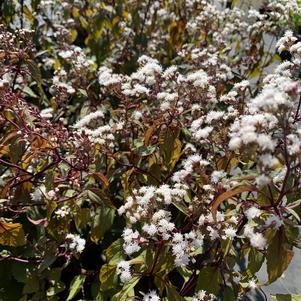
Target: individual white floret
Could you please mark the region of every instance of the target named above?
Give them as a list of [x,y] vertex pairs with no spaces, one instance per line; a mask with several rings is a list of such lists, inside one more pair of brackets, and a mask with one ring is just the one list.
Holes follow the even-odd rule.
[[201,290],[197,292],[193,297],[191,301],[201,301],[205,300],[206,296],[206,291],[202,290]]
[[224,230],[225,236],[225,238],[234,239],[236,236],[236,230],[231,226],[230,226]]
[[267,176],[263,174],[258,176],[257,176],[255,180],[256,184],[258,187],[262,187],[270,183],[271,181],[271,179]]
[[144,301],[158,301],[162,300],[160,298],[154,290],[151,290],[151,291],[144,295],[143,300]]
[[262,213],[263,212],[259,209],[255,207],[251,207],[245,211],[245,214],[248,220],[251,220],[257,217],[261,217],[260,216]]

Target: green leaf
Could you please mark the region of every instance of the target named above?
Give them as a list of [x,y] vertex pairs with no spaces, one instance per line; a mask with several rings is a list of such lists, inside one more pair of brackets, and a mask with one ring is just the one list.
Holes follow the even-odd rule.
[[171,157],[169,163],[169,169],[171,172],[174,168],[176,164],[179,160],[181,156],[182,143],[181,142],[178,138],[176,138],[172,146],[172,150]]
[[123,241],[122,239],[118,239],[112,243],[105,251],[105,255],[107,258],[110,264],[117,264],[117,263],[125,258],[123,250]]
[[[151,175],[148,175],[148,184],[151,185],[158,185],[158,180],[160,180],[162,174],[161,171],[161,166],[159,164],[155,163],[149,167],[149,170],[148,170]],[[154,178],[155,177],[157,178]]]
[[297,246],[300,242],[301,234],[301,230],[299,226],[295,225],[295,223],[289,220],[287,220],[284,227],[285,229],[285,234],[289,243]]
[[142,146],[138,147],[135,151],[136,154],[143,157],[144,156],[148,156],[152,154],[156,151],[157,147],[158,146],[155,145],[151,146]]
[[124,286],[120,292],[116,294],[112,297],[111,301],[126,301],[133,300],[134,292],[134,288],[139,281],[140,279],[140,277],[133,277],[130,282],[129,282],[125,285]]
[[97,244],[100,239],[102,238],[105,233],[105,232],[109,230],[113,224],[114,219],[115,215],[115,210],[106,206],[102,205],[97,209],[95,217],[93,223],[91,233],[91,240]]
[[90,209],[88,208],[79,208],[76,213],[74,217],[75,224],[78,231],[80,232],[87,227],[88,223],[90,220]]
[[[181,144],[177,138],[179,133],[178,129],[176,129],[166,128],[160,132],[160,136],[159,140],[160,146],[160,151],[164,159],[164,163],[166,167],[167,167],[169,171],[172,171],[172,169],[178,159],[180,155],[179,150],[181,148]],[[170,162],[172,161],[173,166],[169,166]]]
[[232,288],[228,287],[226,287],[224,291],[224,296],[223,300],[230,301],[235,301],[237,300],[235,296],[235,294]]
[[23,289],[23,294],[29,294],[34,293],[39,291],[40,289],[39,277],[35,274],[34,274],[29,277],[31,278],[28,278]]
[[30,72],[32,77],[36,82],[42,96],[44,96],[40,99],[47,99],[47,97],[43,89],[42,84],[42,76],[40,70],[38,66],[34,61],[30,59],[26,59],[25,62]]
[[101,268],[99,275],[99,279],[101,284],[101,289],[105,291],[113,288],[116,287],[116,286],[118,282],[118,277],[116,273],[116,265],[104,264]]
[[37,98],[38,97],[33,91],[30,87],[26,86],[24,86],[23,88],[22,86],[22,91],[25,93],[29,96],[33,98]]
[[66,301],[69,301],[73,299],[78,293],[82,285],[84,284],[86,277],[85,275],[77,275],[72,281],[70,285],[69,293],[68,297]]
[[78,33],[76,29],[71,29],[69,30],[70,32],[71,40],[73,43],[76,39],[78,35]]
[[39,85],[43,84],[42,83],[42,78],[40,70],[38,66],[33,60],[29,59],[28,58],[25,62],[28,67],[29,71],[30,71],[31,75],[37,83]]
[[260,270],[261,267],[264,261],[264,257],[262,253],[255,249],[251,249],[249,255],[248,259],[249,261],[248,267],[248,271],[253,275]]
[[50,287],[47,291],[47,296],[54,296],[60,292],[61,292],[66,289],[64,288],[66,287],[64,283],[60,281],[58,281],[54,283],[52,287]]
[[148,255],[147,251],[151,248],[148,248],[142,252],[137,256],[128,261],[130,265],[140,265],[140,266],[146,263],[146,259]]
[[174,286],[168,286],[166,289],[168,300],[177,301],[183,301],[184,299],[179,293]]
[[23,5],[23,12],[24,14],[30,22],[32,25],[35,19],[33,15],[32,14],[32,13],[26,5]]
[[220,288],[221,276],[218,268],[216,267],[208,267],[201,269],[198,277],[196,291],[198,291],[202,289],[209,293],[211,293],[215,295],[218,295]]
[[28,281],[28,276],[33,269],[32,265],[28,264],[21,264],[18,262],[12,262],[11,271],[11,273],[16,280],[16,281],[20,282],[25,283]]
[[267,250],[267,265],[268,279],[268,283],[272,283],[280,277],[287,268],[293,257],[294,253],[291,249],[284,231],[282,226],[277,232],[274,237]]
[[105,205],[104,204],[108,207],[115,209],[115,207],[112,203],[110,199],[104,194],[100,188],[89,188],[91,189],[87,190],[87,196],[91,201],[101,205]]

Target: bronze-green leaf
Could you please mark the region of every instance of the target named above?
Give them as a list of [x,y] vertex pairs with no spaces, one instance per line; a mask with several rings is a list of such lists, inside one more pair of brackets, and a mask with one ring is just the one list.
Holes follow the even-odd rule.
[[0,222],[0,244],[13,247],[20,246],[24,245],[26,243],[25,239],[25,235],[23,229],[22,224],[18,223],[10,223]]
[[280,277],[287,268],[293,257],[294,253],[288,243],[283,226],[277,232],[267,250],[267,265],[268,279],[268,283],[272,283]]

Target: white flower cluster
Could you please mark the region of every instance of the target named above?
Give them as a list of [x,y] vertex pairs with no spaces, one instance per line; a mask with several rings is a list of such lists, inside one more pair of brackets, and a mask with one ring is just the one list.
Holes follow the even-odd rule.
[[172,178],[173,181],[179,183],[183,182],[185,179],[187,177],[193,173],[196,168],[196,171],[199,167],[203,167],[208,165],[210,163],[206,160],[202,159],[202,156],[197,154],[195,154],[189,156],[184,163],[182,169],[174,173],[173,177]]
[[86,242],[85,239],[81,238],[79,235],[75,234],[72,234],[70,233],[66,235],[66,240],[67,244],[70,249],[79,253],[80,253],[84,250]]
[[61,207],[60,208],[55,210],[54,214],[62,218],[68,216],[71,212],[71,210],[69,206],[65,205]]
[[[195,70],[186,75],[180,74],[175,66],[171,66],[164,71],[158,61],[143,54],[138,61],[140,68],[135,72],[128,76],[113,73],[112,70],[106,67],[99,68],[99,81],[100,85],[106,87],[110,93],[114,93],[120,98],[122,94],[122,99],[126,99],[131,98],[133,102],[139,102],[146,103],[150,101],[157,104],[158,113],[165,113],[166,118],[170,118],[170,112],[173,111],[180,115],[190,105],[186,101],[190,95],[186,93],[193,87],[193,92],[201,97],[203,102],[210,104],[216,102],[216,91],[215,86],[211,83],[217,80],[218,75],[221,81],[229,77],[223,75],[231,69],[224,64],[219,65],[219,71],[209,75],[202,69]],[[197,105],[199,102],[197,98],[194,101]],[[145,110],[151,109],[146,107]]]
[[53,116],[53,108],[46,108],[40,111],[40,113],[41,117],[46,118],[52,118]]
[[277,230],[284,224],[283,220],[277,215],[273,214],[271,215],[269,215],[265,221],[265,223],[266,227],[271,228],[273,228]]
[[252,225],[248,224],[246,224],[244,228],[244,234],[250,241],[251,246],[255,248],[262,249],[264,249],[266,245],[267,242],[262,233],[258,232],[255,232]]
[[156,76],[162,75],[161,74],[163,70],[162,67],[159,63],[158,60],[150,58],[150,57],[143,55],[138,59],[138,63],[139,63],[141,67],[139,68],[137,72],[133,73],[131,76],[132,79],[140,81],[140,82],[144,82],[148,85],[152,85],[156,83]]
[[129,282],[132,278],[132,275],[130,270],[130,266],[129,262],[122,260],[117,265],[116,269],[117,275],[121,276],[120,277],[120,280],[125,283]]
[[[248,100],[244,115],[237,117],[230,127],[230,134],[229,148],[236,151],[248,147],[257,153],[256,161],[258,162],[257,169],[259,174],[254,181],[258,187],[265,186],[273,180],[274,183],[278,183],[285,172],[280,163],[282,161],[277,156],[278,151],[277,146],[281,144],[283,132],[285,131],[287,153],[291,156],[296,156],[301,151],[299,123],[294,122],[295,114],[295,110],[297,106],[299,86],[293,76],[293,63],[288,62],[284,62],[276,69],[274,73],[268,75],[264,80],[264,85],[260,94],[255,98]],[[289,49],[295,40],[291,32],[287,32],[284,37],[279,40],[278,47],[285,45]],[[284,120],[289,120],[289,126],[283,126]]]
[[74,69],[79,72],[83,71],[85,69],[90,68],[94,64],[92,60],[88,59],[83,51],[80,47],[76,46],[75,46],[68,49],[59,51],[58,55],[64,59],[70,64],[71,64]]
[[202,213],[198,220],[198,225],[201,227],[206,239],[212,240],[219,239],[228,240],[226,239],[234,240],[237,236],[237,231],[234,226],[237,226],[238,219],[234,216],[230,218],[225,219],[225,215],[223,212],[217,211],[215,217],[210,212],[206,215]]
[[109,86],[120,83],[122,79],[122,78],[120,75],[112,74],[112,70],[110,68],[103,66],[105,67],[101,67],[98,72],[98,80],[101,86]]
[[187,266],[190,260],[189,255],[190,254],[194,254],[197,250],[198,249],[199,253],[201,253],[201,249],[203,245],[203,242],[204,236],[198,232],[192,231],[183,235],[183,234],[179,233],[175,233],[173,236],[172,241],[172,252],[175,257],[175,265],[179,267],[183,267]]
[[146,294],[143,297],[143,301],[159,301],[161,300],[159,296],[157,295],[156,291],[152,290],[150,291]]
[[202,89],[205,89],[209,83],[208,75],[203,71],[205,70],[198,70],[198,71],[188,74],[186,79],[188,83],[191,83],[194,87],[198,87]]
[[111,119],[109,123],[103,125],[99,125],[94,128],[88,127],[93,121],[96,123],[104,123],[104,114],[103,110],[96,110],[98,111],[92,112],[85,116],[77,122],[74,126],[80,133],[85,133],[89,138],[92,143],[97,144],[104,145],[106,144],[111,147],[114,145],[115,138],[114,134],[119,131],[123,128],[123,122],[118,122],[120,123],[115,122]]
[[141,248],[139,245],[142,240],[143,242],[143,239],[141,239],[140,234],[137,230],[135,231],[131,230],[133,229],[125,228],[122,235],[124,242],[123,246],[124,252],[128,255],[130,255],[134,253],[139,251]]
[[[129,221],[133,224],[143,219],[148,218],[152,215],[152,220],[155,221],[160,220],[156,216],[160,211],[156,212],[160,207],[179,202],[183,199],[185,192],[186,186],[181,184],[176,184],[172,187],[166,184],[157,187],[147,186],[142,187],[138,190],[133,190],[133,196],[129,196],[126,200],[125,204],[118,209],[118,212],[120,215],[125,214]],[[159,224],[156,226],[160,226]]]
[[160,208],[161,207],[169,206],[171,203],[175,203],[182,201],[186,190],[184,185],[175,184],[172,188],[167,185],[162,185],[157,188],[153,187],[143,187],[135,191],[133,195],[127,198],[125,205],[119,208],[119,214],[125,214],[132,225],[140,221],[145,221],[141,230],[146,234],[142,235],[138,230],[134,230],[127,228],[125,229],[122,236],[124,241],[123,247],[126,254],[130,255],[141,250],[141,244],[148,242],[150,238],[156,236],[166,241],[170,241],[172,245],[172,253],[175,258],[175,266],[185,266],[189,263],[191,256],[202,252],[203,236],[197,229],[184,234],[178,233],[174,224],[171,220],[171,212]]
[[103,118],[104,116],[104,114],[102,110],[97,110],[99,111],[92,112],[85,116],[77,122],[74,126],[75,128],[79,128],[77,129],[83,128],[89,125],[91,121],[99,118]]
[[192,298],[191,301],[213,301],[217,300],[216,296],[212,295],[214,294],[209,294],[205,291],[203,290],[198,291]]
[[232,125],[230,131],[230,136],[231,138],[229,144],[230,149],[235,150],[239,148],[243,145],[247,146],[251,144],[256,145],[263,151],[268,150],[273,151],[275,147],[275,143],[270,135],[266,134],[266,132],[262,130],[260,132],[260,128],[267,129],[274,128],[277,124],[277,119],[273,115],[266,113],[262,113],[264,114],[248,115],[242,116],[241,118],[236,120]]
[[76,91],[70,82],[68,82],[68,75],[65,69],[64,68],[60,68],[60,69],[55,71],[55,76],[53,76],[52,81],[53,81],[53,85],[63,89],[65,89],[68,94],[74,94]]

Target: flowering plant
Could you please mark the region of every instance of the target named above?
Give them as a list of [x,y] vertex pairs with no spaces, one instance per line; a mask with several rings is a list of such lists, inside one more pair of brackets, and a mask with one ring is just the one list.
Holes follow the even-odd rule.
[[[252,293],[255,297],[266,296],[263,287],[277,280],[289,266],[294,254],[294,248],[300,248],[300,204],[301,104],[300,89],[301,43],[296,32],[299,25],[300,8],[296,0],[267,1],[257,7],[246,7],[236,1],[215,3],[206,0],[166,1],[71,1],[8,1],[1,5],[0,56],[3,63],[0,67],[0,213],[0,300],[130,300],[157,301],[246,300]],[[265,282],[259,281],[256,276],[265,263],[268,276]],[[277,299],[301,297],[276,295]]]

